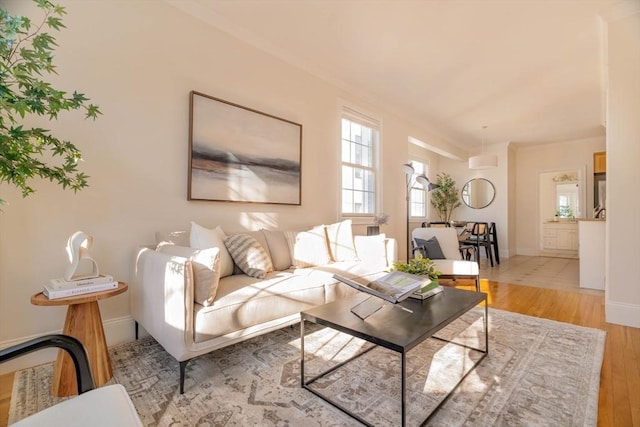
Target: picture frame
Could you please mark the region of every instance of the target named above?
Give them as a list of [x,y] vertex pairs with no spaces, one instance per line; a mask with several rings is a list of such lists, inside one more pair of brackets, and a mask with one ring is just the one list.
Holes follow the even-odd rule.
[[198,200],[297,205],[301,205],[301,169],[302,125],[291,121],[195,91],[190,91],[190,104],[188,200]]

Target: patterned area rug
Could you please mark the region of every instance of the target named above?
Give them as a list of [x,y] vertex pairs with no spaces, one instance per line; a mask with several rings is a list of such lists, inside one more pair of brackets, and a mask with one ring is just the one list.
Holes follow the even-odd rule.
[[[144,423],[155,426],[357,426],[361,424],[300,386],[300,328],[296,325],[195,358],[188,364],[184,395],[178,393],[178,364],[150,337],[110,348],[115,381],[126,387]],[[598,393],[605,337],[604,331],[489,309],[489,355],[464,380],[457,390],[427,424],[435,426],[596,426]],[[342,404],[374,425],[387,426],[400,425],[400,358],[397,353],[375,348],[316,383]],[[408,425],[419,425],[429,411],[441,402],[449,388],[467,372],[477,353],[460,346],[431,339],[407,353]],[[365,349],[370,344],[332,330],[307,324],[305,340],[305,374],[319,372]],[[14,422],[60,401],[49,394],[53,363],[16,372],[8,423]],[[482,317],[484,310],[474,309],[438,333],[441,337],[477,347],[483,342]]]

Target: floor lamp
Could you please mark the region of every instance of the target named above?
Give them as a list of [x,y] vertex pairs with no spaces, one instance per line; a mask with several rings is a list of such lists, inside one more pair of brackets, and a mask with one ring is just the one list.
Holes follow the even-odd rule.
[[[415,174],[415,170],[411,164],[404,164],[403,167],[406,177],[406,224],[407,246],[407,262],[409,262],[412,249],[410,231],[410,215],[411,211],[410,200],[410,194],[413,175]],[[415,179],[416,182],[429,192],[434,189],[439,188],[438,184],[431,183],[427,177],[423,174],[419,174]]]

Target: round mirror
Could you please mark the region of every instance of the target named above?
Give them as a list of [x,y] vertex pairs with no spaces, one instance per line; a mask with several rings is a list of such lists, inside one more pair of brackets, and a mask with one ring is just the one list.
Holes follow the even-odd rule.
[[475,209],[481,209],[490,205],[493,201],[495,197],[495,187],[489,180],[482,178],[476,178],[467,182],[463,187],[461,192],[463,202],[468,206]]

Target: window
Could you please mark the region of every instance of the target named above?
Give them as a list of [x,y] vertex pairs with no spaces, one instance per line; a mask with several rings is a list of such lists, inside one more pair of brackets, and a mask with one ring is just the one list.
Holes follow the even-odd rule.
[[350,110],[344,109],[342,114],[341,133],[341,151],[342,173],[341,186],[342,214],[346,216],[369,216],[375,214],[378,201],[377,179],[378,173],[379,127],[378,122]]
[[423,174],[428,177],[428,167],[426,164],[413,160],[410,163],[414,169],[415,173],[411,178],[410,187],[410,217],[415,218],[427,218],[427,190],[415,181],[415,177]]

